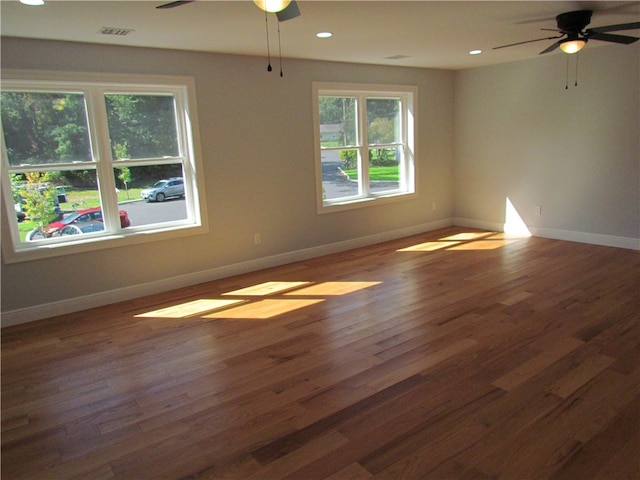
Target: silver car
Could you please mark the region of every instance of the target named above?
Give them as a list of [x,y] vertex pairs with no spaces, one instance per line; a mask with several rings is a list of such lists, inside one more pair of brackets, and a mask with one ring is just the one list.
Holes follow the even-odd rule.
[[141,193],[142,198],[148,202],[156,201],[159,202],[163,202],[166,198],[175,197],[184,197],[184,185],[183,178],[179,177],[174,177],[165,180],[161,180],[157,182],[150,188],[142,190]]

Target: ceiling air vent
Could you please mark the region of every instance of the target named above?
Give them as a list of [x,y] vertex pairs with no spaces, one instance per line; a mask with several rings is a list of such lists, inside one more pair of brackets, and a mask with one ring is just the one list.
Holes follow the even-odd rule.
[[99,32],[100,34],[105,35],[125,36],[134,31],[133,29],[118,28],[112,27],[102,27]]

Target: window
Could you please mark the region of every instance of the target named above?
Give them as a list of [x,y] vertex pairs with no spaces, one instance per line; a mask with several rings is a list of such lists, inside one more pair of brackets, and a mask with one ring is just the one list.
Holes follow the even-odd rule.
[[414,106],[418,103],[416,87],[341,85],[315,83],[313,87],[314,99],[314,119],[316,139],[316,165],[318,212],[323,213],[402,199],[415,193],[415,155],[414,134],[417,120]]
[[204,202],[198,180],[197,138],[193,117],[193,80],[186,78],[128,77],[100,76],[98,80],[87,75],[87,80],[61,79],[59,74],[49,74],[56,79],[44,78],[46,74],[22,75],[16,72],[3,73],[0,107],[2,132],[2,168],[9,174],[2,176],[3,203],[9,226],[8,234],[3,233],[3,247],[8,261],[71,253],[90,248],[185,234],[205,228],[202,221]]

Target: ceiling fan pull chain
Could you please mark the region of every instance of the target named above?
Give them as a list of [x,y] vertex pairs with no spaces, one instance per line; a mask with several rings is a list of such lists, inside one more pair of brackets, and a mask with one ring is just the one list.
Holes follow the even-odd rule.
[[280,24],[280,22],[278,19],[278,39],[279,53],[280,73],[280,77],[283,77],[282,61],[281,44]]
[[569,67],[569,56],[567,56],[566,59],[566,64],[565,83],[565,90],[568,90],[568,85]]
[[577,87],[578,85],[578,67],[579,53],[580,52],[576,53],[576,60],[575,77],[575,85],[573,86]]
[[268,64],[267,71],[270,72],[272,71],[272,67],[270,63],[270,51],[269,40],[268,19],[267,13],[265,10],[265,20],[266,36],[268,55]]

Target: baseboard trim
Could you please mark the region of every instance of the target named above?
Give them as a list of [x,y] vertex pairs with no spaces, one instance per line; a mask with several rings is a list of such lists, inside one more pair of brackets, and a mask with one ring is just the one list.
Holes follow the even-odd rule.
[[453,225],[453,219],[447,218],[410,227],[380,233],[325,245],[318,246],[232,264],[156,281],[59,301],[55,302],[2,312],[1,327],[12,326],[71,313],[177,289],[223,278],[277,266],[370,245],[447,227]]
[[[640,238],[633,238],[565,230],[559,229],[532,227],[527,227],[532,236],[568,241],[635,250],[640,250]],[[488,230],[495,231],[504,231],[504,224],[467,218],[455,217],[452,224],[458,226]]]
[[530,228],[531,233],[535,236],[547,238],[585,243],[611,247],[635,250],[640,250],[640,238],[632,238],[581,232],[569,231],[557,229],[541,228]]

